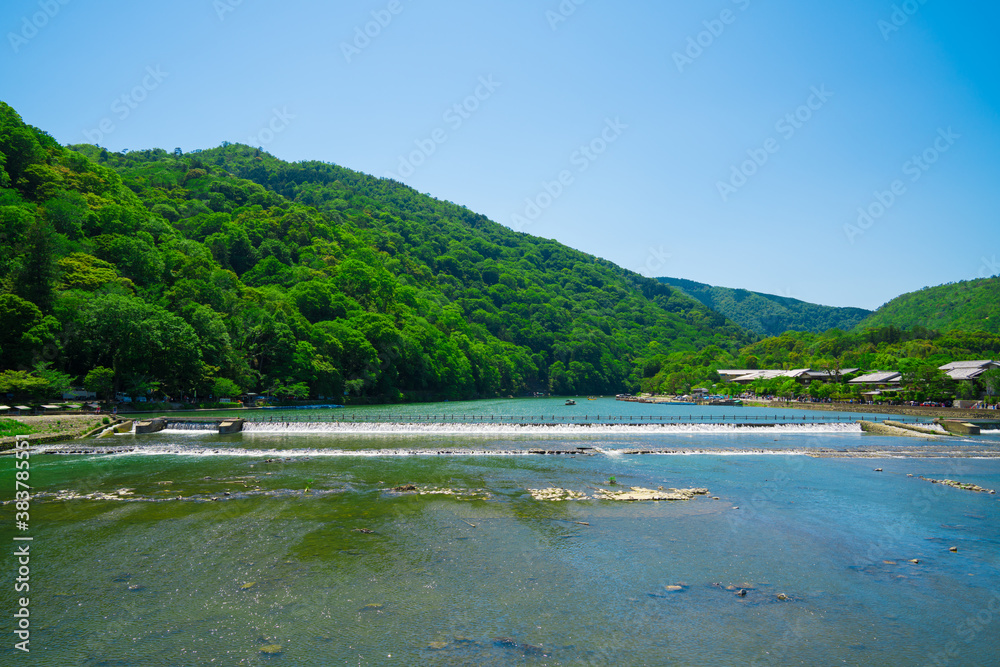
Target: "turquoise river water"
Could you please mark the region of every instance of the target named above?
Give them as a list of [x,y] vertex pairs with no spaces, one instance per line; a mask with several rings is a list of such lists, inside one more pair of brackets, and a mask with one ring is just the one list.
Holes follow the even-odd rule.
[[[17,557],[6,555],[0,601],[5,620],[0,665],[54,665],[1000,665],[1000,496],[931,483],[945,478],[1000,490],[1000,436],[893,438],[865,435],[849,415],[727,407],[660,406],[581,398],[574,407],[551,398],[408,406],[253,412],[243,434],[225,435],[190,427],[39,446],[30,453],[30,528],[16,530],[14,497],[15,457],[0,456],[4,509],[0,537],[7,555],[30,543],[30,593],[16,592]],[[598,489],[707,488],[690,500],[631,502],[598,499]],[[17,649],[15,613],[30,596],[30,654]],[[577,500],[535,500],[530,489],[574,490]],[[743,426],[766,414],[795,424]],[[634,419],[643,416],[686,418],[658,423]]]

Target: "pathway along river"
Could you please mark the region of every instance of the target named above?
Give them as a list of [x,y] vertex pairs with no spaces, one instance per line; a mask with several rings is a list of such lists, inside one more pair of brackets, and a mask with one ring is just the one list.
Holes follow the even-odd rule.
[[[67,454],[82,441],[40,446],[31,456],[31,651],[38,664],[99,665],[246,664],[250,665],[513,664],[995,664],[1000,651],[1000,511],[998,496],[930,482],[949,479],[1000,489],[999,438],[882,438],[863,434],[847,415],[841,424],[799,424],[759,427],[706,424],[557,424],[467,423],[427,424],[420,415],[509,415],[640,414],[680,415],[700,408],[587,401],[566,407],[554,399],[357,409],[368,417],[352,425],[330,420],[334,411],[287,413],[228,437],[202,430],[171,430],[146,436],[124,435],[88,442],[114,454]],[[599,489],[708,489],[686,501],[626,502],[600,499]],[[14,613],[18,596],[9,585],[0,592],[0,607]],[[3,479],[13,480],[14,457],[2,456]],[[11,545],[15,532],[10,519],[0,527],[0,538]],[[380,422],[378,413],[409,418]],[[640,450],[684,455],[633,455]],[[15,654],[11,638],[0,654]],[[13,500],[13,482],[0,498]],[[574,493],[541,495],[542,488]]]

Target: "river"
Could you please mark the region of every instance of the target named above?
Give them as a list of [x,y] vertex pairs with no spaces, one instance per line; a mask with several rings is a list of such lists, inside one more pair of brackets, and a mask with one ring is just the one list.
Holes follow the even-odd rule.
[[[945,478],[1000,489],[999,438],[883,438],[862,434],[850,415],[814,424],[793,410],[776,426],[737,426],[776,410],[652,405],[581,399],[572,407],[552,398],[244,414],[256,420],[242,433],[222,436],[207,430],[169,430],[146,436],[125,434],[99,440],[105,453],[70,454],[81,442],[39,446],[31,455],[31,656],[36,665],[380,665],[384,664],[497,665],[997,664],[1000,648],[1000,510],[998,496],[931,483]],[[628,488],[708,489],[686,501],[626,502],[598,499],[598,491]],[[0,602],[8,619],[17,607],[12,563]],[[536,500],[531,489],[571,490],[578,500]],[[6,500],[13,498],[13,456],[1,457]],[[14,545],[13,505],[7,502],[0,539]],[[643,417],[697,416],[696,424],[661,423]],[[0,655],[19,655],[10,633]]]

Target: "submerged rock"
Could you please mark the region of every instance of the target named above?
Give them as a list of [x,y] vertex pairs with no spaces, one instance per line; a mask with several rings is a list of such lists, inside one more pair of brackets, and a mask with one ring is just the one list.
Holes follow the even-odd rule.
[[541,645],[534,645],[527,643],[519,644],[518,648],[527,656],[548,656],[549,654]]
[[544,489],[527,489],[533,499],[543,501],[560,501],[586,499],[587,497],[585,493],[561,488],[551,487]]
[[475,499],[487,499],[492,496],[488,491],[481,489],[456,489],[437,487],[419,487],[412,484],[403,485],[394,488],[390,491],[397,493],[401,493],[423,495],[441,495]]
[[520,643],[510,637],[498,637],[493,640],[494,646],[516,650],[526,656],[549,656],[551,651],[547,651],[543,646],[537,645],[533,645],[529,643]]
[[701,488],[656,490],[639,487],[631,487],[630,491],[611,491],[599,488],[596,495],[599,499],[621,501],[641,501],[664,500],[672,501],[691,500],[697,495],[708,495],[708,489]]
[[269,644],[271,645],[266,645],[260,648],[259,652],[263,654],[272,655],[280,654],[282,651],[282,647],[277,644]]
[[996,494],[995,490],[989,489],[970,483],[964,483],[948,479],[940,480],[919,476],[922,480],[937,484],[941,484],[962,490],[966,490],[983,493]]

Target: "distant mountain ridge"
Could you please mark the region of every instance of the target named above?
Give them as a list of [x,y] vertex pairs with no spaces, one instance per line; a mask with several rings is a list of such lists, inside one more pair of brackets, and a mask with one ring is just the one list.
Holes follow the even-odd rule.
[[856,329],[861,330],[892,326],[901,329],[911,329],[919,327],[945,332],[957,329],[1000,333],[1000,275],[988,278],[950,283],[903,294],[889,301],[857,325]]
[[660,277],[659,281],[674,287],[708,307],[756,334],[764,336],[777,336],[787,331],[804,331],[819,333],[835,328],[848,331],[854,328],[871,315],[872,311],[860,308],[827,306],[806,302],[793,298],[761,293],[743,289],[720,287],[684,279]]

